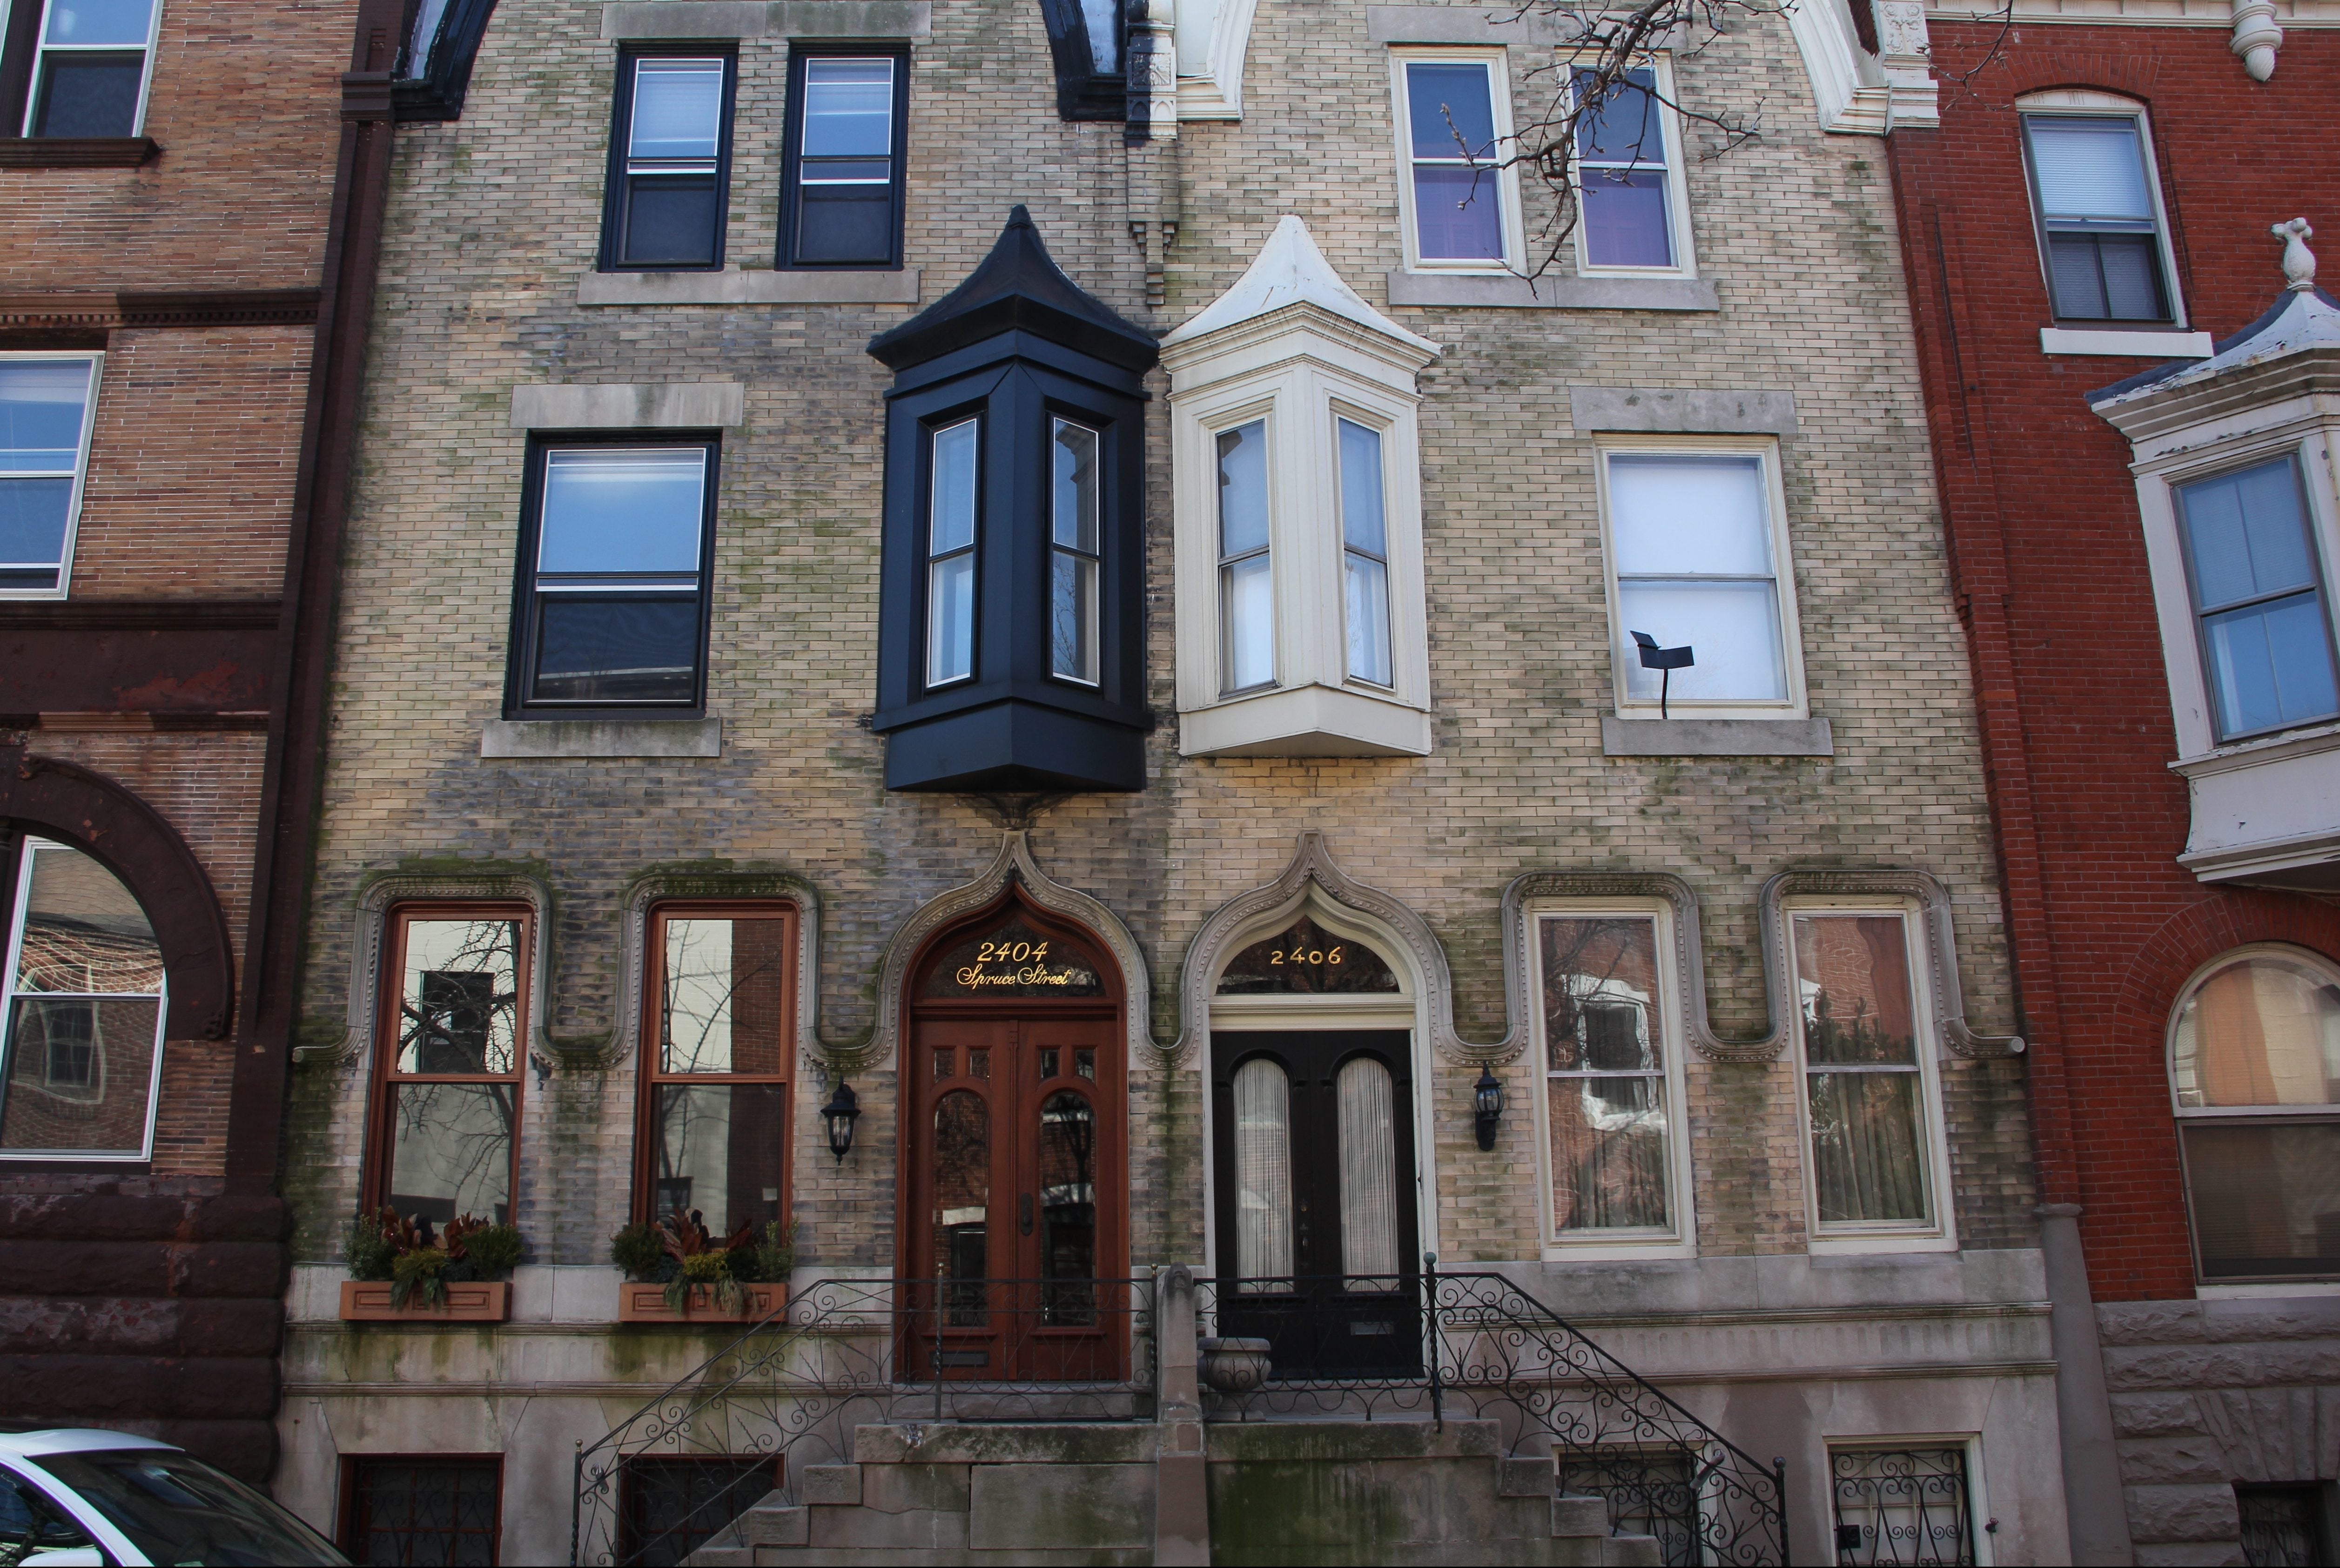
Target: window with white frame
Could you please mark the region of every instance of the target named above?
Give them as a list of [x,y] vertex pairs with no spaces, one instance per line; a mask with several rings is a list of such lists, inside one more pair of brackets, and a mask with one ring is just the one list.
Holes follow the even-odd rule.
[[[1620,717],[1654,717],[1687,710],[1691,716],[1801,717],[1804,706],[1801,659],[1776,447],[1770,440],[1700,442],[1678,444],[1607,444],[1599,452],[1611,599],[1612,650]],[[1693,663],[1666,673],[1641,665],[1636,632],[1665,649],[1691,648]]]
[[1609,1245],[1637,1252],[1684,1243],[1690,1236],[1681,1057],[1663,950],[1671,938],[1661,910],[1652,908],[1556,905],[1535,911],[1535,958],[1546,1086],[1542,1107],[1551,1200],[1550,1234],[1562,1247]]
[[158,0],[18,0],[42,5],[21,134],[32,137],[71,138],[115,138],[137,135],[142,125],[159,11]]
[[1177,662],[1182,752],[1188,755],[1421,756],[1430,750],[1428,659],[1420,507],[1416,372],[1438,351],[1368,305],[1333,273],[1296,217],[1284,218],[1242,281],[1165,340],[1164,363],[1171,372],[1177,582]]
[[1575,184],[1580,213],[1576,236],[1580,272],[1591,274],[1664,273],[1687,273],[1692,271],[1687,206],[1681,176],[1679,127],[1671,108],[1671,74],[1663,58],[1628,70],[1601,91],[1597,72],[1572,69],[1569,89],[1584,109],[1577,124]]
[[2340,1278],[2340,969],[2299,948],[2266,947],[2226,954],[2196,977],[2181,995],[2169,1028],[2172,1084],[2200,1278],[2216,1284]]
[[2054,314],[2058,320],[2160,326],[2181,324],[2163,213],[2143,107],[2109,94],[2067,91],[2020,99],[2022,135],[2038,236]]
[[1393,51],[1401,193],[1407,265],[1417,270],[1482,272],[1517,270],[1524,255],[1516,171],[1500,166],[1512,151],[1508,68],[1502,49]]
[[2175,487],[2194,614],[2221,741],[2340,717],[2331,621],[2295,452]]
[[1847,1251],[1894,1241],[1947,1242],[1947,1157],[1913,915],[1907,908],[1809,908],[1790,910],[1790,938],[1799,996],[1797,1017],[1800,1094],[1806,1127],[1808,1207],[1815,1249],[1835,1240]]
[[143,1160],[151,1155],[165,1006],[164,965],[157,937],[135,897],[104,864],[67,845],[28,837],[20,845],[6,952],[5,1016],[0,1022],[0,1157]]
[[0,597],[56,597],[64,591],[70,568],[86,468],[94,395],[102,356],[0,353]]

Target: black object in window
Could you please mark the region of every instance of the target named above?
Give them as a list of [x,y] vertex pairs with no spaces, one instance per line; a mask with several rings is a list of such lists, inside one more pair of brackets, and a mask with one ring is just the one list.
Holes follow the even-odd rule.
[[735,76],[733,55],[700,49],[690,53],[625,54],[620,60],[613,119],[601,260],[601,270],[719,270],[722,266]]
[[848,53],[801,47],[792,55],[785,137],[779,265],[785,268],[899,269],[901,264],[907,55],[860,48]]
[[2310,1568],[2334,1561],[2329,1548],[2325,1485],[2313,1484],[2235,1485],[2238,1511],[2240,1543],[2245,1563],[2256,1568]]
[[498,1457],[448,1459],[369,1456],[351,1461],[348,1554],[356,1564],[432,1563],[489,1567],[497,1562],[501,1460]]
[[1016,207],[994,249],[961,285],[914,319],[871,340],[869,352],[897,372],[889,398],[877,730],[888,736],[887,787],[904,789],[1136,789],[1144,785],[1144,694],[1141,376],[1157,359],[1155,339],[1081,290],[1054,264],[1024,208]]
[[1070,120],[1124,120],[1126,114],[1125,34],[1121,0],[1039,0],[1050,39],[1060,118]]
[[460,116],[475,58],[496,0],[417,0],[392,85],[395,118],[402,122],[449,121]]
[[740,1515],[764,1499],[778,1484],[780,1464],[772,1455],[626,1459],[622,1470],[622,1533],[617,1560],[634,1568],[670,1568],[682,1563]]
[[507,715],[697,709],[701,706],[718,442],[701,438],[651,445],[631,440],[548,442],[531,444],[508,681]]

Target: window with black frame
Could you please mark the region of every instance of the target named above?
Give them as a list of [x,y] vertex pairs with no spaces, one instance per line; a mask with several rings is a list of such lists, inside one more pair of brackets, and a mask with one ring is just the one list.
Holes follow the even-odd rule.
[[702,703],[716,442],[699,439],[665,443],[544,443],[534,448],[515,621],[509,708],[512,716],[596,710],[693,710]]
[[699,52],[687,55],[626,54],[620,60],[614,112],[602,255],[602,270],[718,270],[722,264],[731,134],[734,60],[728,55]]
[[778,265],[787,268],[895,269],[902,265],[903,142],[907,56],[887,53],[838,54],[800,52],[791,59],[788,117],[784,144],[783,207]]

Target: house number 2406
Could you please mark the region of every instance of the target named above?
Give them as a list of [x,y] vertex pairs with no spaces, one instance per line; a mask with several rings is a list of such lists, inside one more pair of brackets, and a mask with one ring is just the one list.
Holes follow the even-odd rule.
[[1270,966],[1300,965],[1323,966],[1340,964],[1343,960],[1343,947],[1336,946],[1327,949],[1271,949]]

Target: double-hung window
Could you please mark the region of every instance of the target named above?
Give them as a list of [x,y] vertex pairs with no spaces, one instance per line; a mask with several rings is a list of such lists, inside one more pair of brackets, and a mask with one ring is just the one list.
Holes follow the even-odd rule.
[[604,226],[602,270],[678,270],[721,268],[724,251],[735,61],[728,54],[676,55],[628,53],[620,57]]
[[978,417],[958,420],[929,432],[929,490],[927,523],[926,619],[926,684],[930,690],[970,679],[975,672],[978,499],[981,422]]
[[5,1017],[0,1017],[0,1156],[140,1161],[151,1156],[165,1007],[165,982],[159,940],[134,895],[99,861],[67,845],[27,838],[20,845],[5,957]]
[[[1620,716],[1657,717],[1682,708],[1705,718],[1733,710],[1780,717],[1802,706],[1801,666],[1774,446],[1767,441],[1722,446],[1603,449],[1601,454],[1611,568],[1613,643]],[[1635,632],[1648,635],[1661,649],[1691,648],[1693,663],[1668,673],[1641,665]]]
[[1839,1249],[1947,1245],[1948,1226],[1943,1206],[1947,1165],[1919,965],[1913,962],[1913,921],[1906,909],[1809,908],[1790,911],[1790,937],[1797,987],[1800,1080],[1808,1141],[1807,1181],[1813,1245]]
[[2142,113],[2133,111],[2107,114],[2026,112],[2020,119],[2054,315],[2060,320],[2174,324],[2177,322],[2159,199]]
[[2332,629],[2295,452],[2270,461],[2176,487],[2191,595],[2220,741],[2340,717],[2340,680],[2336,680]]
[[694,709],[702,704],[717,443],[704,439],[661,444],[545,443],[533,450],[508,703],[512,716],[585,710]]
[[800,52],[791,59],[790,109],[785,134],[780,265],[790,268],[892,269],[901,266],[907,56],[896,54],[838,55]]
[[1344,551],[1344,619],[1348,677],[1383,688],[1393,685],[1391,641],[1388,549],[1381,432],[1353,420],[1335,415]]
[[1424,270],[1498,272],[1519,265],[1523,254],[1516,172],[1502,165],[1512,149],[1508,74],[1504,55],[1499,50],[1401,51],[1394,55],[1402,194],[1408,266]]
[[80,507],[89,445],[91,416],[101,357],[0,353],[0,597],[56,597],[65,586]]
[[37,34],[33,42],[31,80],[24,108],[22,134],[35,137],[114,138],[136,135],[142,124],[159,12],[158,0],[17,0],[17,4],[38,8]]
[[526,1015],[532,916],[524,907],[401,908],[392,910],[391,962],[385,968],[369,1204],[438,1227],[464,1216],[500,1224],[512,1223],[521,1046],[529,1035]]
[[747,1223],[760,1228],[784,1217],[793,1007],[794,914],[786,906],[664,906],[652,910],[643,1103],[642,1163],[637,1215],[650,1220],[698,1211],[709,1230],[722,1237]]
[[1098,595],[1101,541],[1099,531],[1100,433],[1093,428],[1059,417],[1053,419],[1051,516],[1051,673],[1057,678],[1094,686],[1098,680]]
[[1221,655],[1224,690],[1234,692],[1273,684],[1275,679],[1274,606],[1268,498],[1267,430],[1265,419],[1254,419],[1216,434],[1220,600],[1222,627]]
[[1666,100],[1671,78],[1654,65],[1629,69],[1601,93],[1597,73],[1580,69],[1572,73],[1571,92],[1583,107],[1576,126],[1579,271],[1686,271],[1688,261],[1677,134]]

